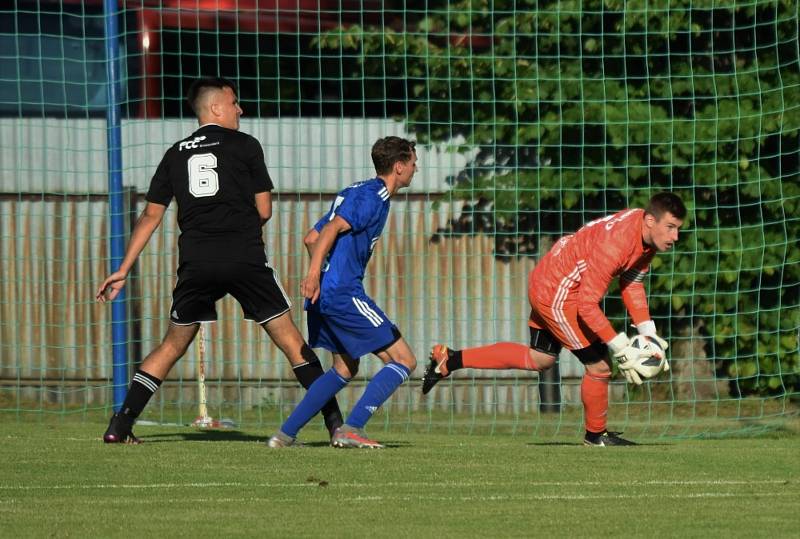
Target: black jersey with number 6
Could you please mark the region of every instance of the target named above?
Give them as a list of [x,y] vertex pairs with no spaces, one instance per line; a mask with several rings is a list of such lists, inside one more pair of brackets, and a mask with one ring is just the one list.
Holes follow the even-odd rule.
[[165,153],[153,177],[146,197],[147,201],[167,206],[174,196],[178,206],[178,222],[181,232],[179,243],[179,261],[225,260],[236,261],[266,262],[260,217],[255,204],[254,194],[273,190],[273,184],[266,168],[262,147],[251,135],[212,124],[201,127],[185,139],[177,142]]

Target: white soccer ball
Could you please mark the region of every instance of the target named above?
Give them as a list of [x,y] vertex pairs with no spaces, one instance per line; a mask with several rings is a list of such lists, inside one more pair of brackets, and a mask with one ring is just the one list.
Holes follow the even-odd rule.
[[664,368],[666,361],[666,356],[665,351],[661,348],[656,340],[642,335],[636,335],[631,341],[631,346],[639,349],[653,352],[652,356],[639,359],[636,363],[636,371],[643,376],[647,378],[652,378],[661,372]]

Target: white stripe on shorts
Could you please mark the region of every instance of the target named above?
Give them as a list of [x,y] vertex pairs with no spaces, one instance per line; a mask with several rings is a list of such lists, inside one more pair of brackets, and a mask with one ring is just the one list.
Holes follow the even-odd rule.
[[278,276],[277,272],[274,268],[270,266],[269,262],[264,263],[268,268],[272,270],[274,279],[276,284],[287,303],[287,304],[290,309],[293,305],[290,299],[286,293]]
[[352,297],[352,301],[361,314],[365,316],[370,322],[374,327],[379,327],[384,320],[373,310],[369,306],[366,302],[355,297]]

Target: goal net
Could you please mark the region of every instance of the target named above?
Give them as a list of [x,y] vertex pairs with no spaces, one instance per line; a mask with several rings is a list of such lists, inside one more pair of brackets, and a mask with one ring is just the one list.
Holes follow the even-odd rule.
[[[109,148],[106,15],[101,2],[19,1],[0,9],[0,417],[104,418],[113,407],[112,309],[94,302],[94,292],[110,269],[110,196],[124,201],[125,241],[141,209],[150,179],[165,150],[197,127],[184,99],[190,81],[201,75],[225,76],[237,84],[244,114],[240,128],[260,139],[275,187],[273,219],[264,228],[269,258],[294,302],[293,319],[306,332],[299,285],[308,263],[301,239],[343,186],[374,175],[368,150],[378,137],[396,135],[417,139],[420,171],[409,189],[393,198],[390,218],[365,276],[365,288],[397,325],[419,359],[419,367],[371,422],[371,428],[525,433],[548,436],[581,431],[580,363],[567,351],[547,376],[525,371],[458,371],[423,398],[419,385],[431,345],[441,342],[460,349],[500,341],[528,342],[527,274],[554,241],[596,218],[643,204],[658,190],[673,190],[686,202],[690,212],[675,251],[657,256],[645,283],[655,324],[670,344],[671,371],[637,389],[613,377],[609,423],[630,433],[677,437],[751,432],[773,427],[796,413],[800,384],[800,65],[797,0],[747,2],[686,0],[648,2],[428,1],[419,9],[402,2],[257,2],[244,0],[178,8],[151,2],[120,2],[117,35],[110,36],[120,78],[121,148]],[[277,426],[303,395],[284,357],[257,325],[243,321],[237,303],[227,297],[218,304],[218,316],[170,374],[141,417],[149,421],[190,424],[202,399],[210,414],[247,426]],[[127,287],[124,347],[130,373],[165,333],[178,258],[174,203],[137,263]],[[364,357],[358,378],[339,397],[348,410],[381,362]],[[615,284],[601,306],[618,332],[630,327]],[[109,192],[110,151],[122,158],[123,191]],[[200,359],[204,366],[205,394],[201,400],[197,384]],[[318,350],[326,369],[331,357]]]

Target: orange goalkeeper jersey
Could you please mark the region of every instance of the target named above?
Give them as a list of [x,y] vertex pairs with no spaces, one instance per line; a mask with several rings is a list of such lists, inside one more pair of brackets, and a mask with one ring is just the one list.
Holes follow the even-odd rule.
[[577,312],[579,320],[606,344],[615,337],[616,332],[598,305],[614,277],[619,277],[623,301],[635,324],[650,320],[646,296],[642,281],[656,252],[654,248],[644,245],[642,238],[644,209],[628,209],[590,222],[573,234],[562,237],[529,273],[528,292],[533,309],[557,306],[567,311]]

